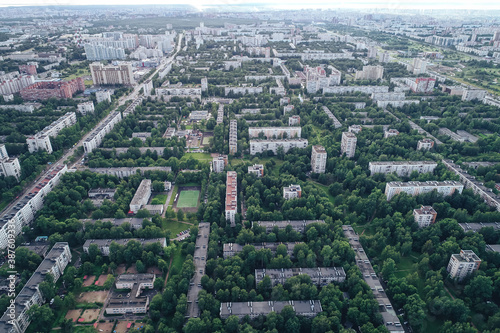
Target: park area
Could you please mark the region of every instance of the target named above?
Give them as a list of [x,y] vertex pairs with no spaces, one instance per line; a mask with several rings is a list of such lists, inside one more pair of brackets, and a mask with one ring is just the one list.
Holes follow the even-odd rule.
[[176,207],[179,208],[193,208],[197,207],[200,191],[198,190],[181,190],[177,203]]
[[164,205],[167,199],[168,195],[164,194],[159,194],[154,197],[151,202],[152,205]]

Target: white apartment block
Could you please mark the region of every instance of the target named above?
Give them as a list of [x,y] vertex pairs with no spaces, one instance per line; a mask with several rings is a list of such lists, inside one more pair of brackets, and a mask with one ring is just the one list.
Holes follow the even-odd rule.
[[233,155],[237,153],[237,120],[234,119],[230,121],[229,136],[229,154],[233,154]]
[[223,123],[224,112],[224,108],[223,104],[219,104],[218,108],[217,119],[216,121],[217,125]]
[[41,150],[46,150],[50,154],[53,150],[50,141],[50,137],[56,137],[59,132],[64,128],[74,125],[76,122],[76,112],[68,112],[63,116],[46,127],[41,131],[37,133],[33,136],[28,137],[27,141],[29,152],[32,153]]
[[180,83],[176,85],[166,85],[156,89],[156,95],[159,96],[167,95],[178,96],[201,96],[202,90],[201,86],[197,85],[191,86],[184,86]]
[[418,104],[421,102],[418,100],[406,100],[394,101],[388,100],[384,101],[381,100],[377,101],[377,106],[381,108],[385,108],[390,105],[393,107],[402,107],[408,104]]
[[417,223],[420,228],[427,227],[435,223],[437,215],[437,213],[433,208],[432,206],[421,206],[421,208],[413,210],[414,219],[415,223]]
[[459,254],[452,254],[448,265],[447,270],[451,278],[460,281],[469,275],[471,275],[474,271],[478,270],[481,263],[481,259],[471,250],[461,250]]
[[343,132],[342,134],[341,149],[341,155],[345,153],[347,158],[353,158],[355,154],[357,139],[354,133],[348,132]]
[[389,129],[384,131],[384,138],[387,138],[399,135],[399,131],[398,131],[395,129]]
[[386,174],[395,173],[399,176],[409,176],[413,171],[417,171],[419,173],[433,173],[435,168],[437,167],[437,163],[432,161],[382,161],[380,162],[369,162],[369,168],[371,175],[378,173]]
[[28,194],[18,200],[16,204],[8,209],[0,218],[0,249],[5,249],[8,244],[8,230],[14,230],[14,237],[20,234],[23,227],[29,224],[33,221],[36,214],[43,206],[43,199],[59,182],[61,177],[67,170],[67,165],[59,165],[51,169],[46,177],[42,179],[30,190]]
[[144,81],[143,87],[144,95],[147,96],[151,96],[154,88],[153,83],[151,79],[147,79],[149,80]]
[[19,182],[21,174],[21,169],[20,164],[18,158],[10,158],[7,152],[6,148],[4,144],[0,144],[0,176],[8,177],[11,176],[15,177]]
[[248,169],[248,173],[250,174],[254,174],[259,178],[264,176],[264,165],[260,164],[254,164],[253,166],[249,166]]
[[89,153],[100,146],[105,135],[109,133],[114,127],[118,123],[122,120],[122,116],[120,112],[114,112],[109,115],[103,123],[96,129],[92,133],[83,143],[85,153]]
[[94,105],[92,101],[87,101],[89,102],[79,103],[77,107],[77,111],[81,113],[83,115],[85,115],[89,113],[94,113]]
[[202,93],[203,91],[207,91],[208,89],[208,79],[205,77],[201,79],[201,89]]
[[123,48],[117,48],[103,45],[95,44],[88,44],[88,43],[84,45],[84,48],[87,60],[94,61],[124,59],[127,57]]
[[384,67],[382,66],[363,66],[363,70],[361,71],[357,71],[355,77],[356,80],[360,79],[361,80],[375,80],[382,79],[384,71]]
[[405,99],[405,93],[403,92],[385,92],[383,93],[372,93],[371,98],[375,101],[389,101],[387,100],[394,101],[401,101]]
[[226,220],[229,220],[232,226],[236,225],[235,224],[235,218],[237,211],[237,198],[238,194],[237,189],[237,173],[234,171],[227,171],[226,188],[225,214]]
[[324,147],[320,145],[314,145],[312,147],[311,160],[311,164],[312,172],[317,173],[325,173],[326,164],[327,158],[327,153]]
[[130,203],[130,210],[133,214],[137,214],[137,212],[147,204],[151,196],[152,192],[152,183],[150,179],[143,179],[140,184],[131,202]]
[[100,103],[104,101],[108,101],[109,103],[111,102],[111,98],[112,92],[109,90],[100,90],[95,93],[97,103]]
[[462,101],[471,101],[476,99],[480,101],[484,101],[483,100],[486,95],[486,90],[478,89],[473,89],[469,88],[464,90],[462,96]]
[[150,244],[159,243],[163,247],[167,247],[166,238],[137,239],[132,238],[128,238],[124,239],[87,239],[83,246],[83,252],[88,253],[91,245],[93,244],[97,245],[98,248],[103,256],[110,256],[110,245],[115,242],[116,244],[124,247],[131,241],[135,241],[141,243],[142,248],[143,247]]
[[434,145],[434,141],[430,139],[424,138],[426,139],[419,140],[417,144],[417,150],[431,150]]
[[8,78],[4,76],[0,81],[0,95],[9,95],[20,92],[23,89],[35,83],[34,76],[30,75],[19,75],[21,76]]
[[278,147],[283,147],[284,153],[288,152],[291,148],[307,148],[308,140],[300,138],[298,139],[256,139],[250,140],[250,154],[253,155],[267,151],[273,151],[274,154],[276,154],[278,150]]
[[249,138],[258,138],[260,133],[263,133],[264,137],[268,139],[275,138],[301,138],[301,127],[250,127],[248,130],[249,134]]
[[389,88],[388,86],[332,86],[324,88],[323,89],[323,94],[346,94],[355,92],[359,92],[367,94],[370,94],[378,92],[388,92]]
[[225,95],[226,97],[229,93],[238,94],[243,94],[241,95],[250,94],[259,94],[263,92],[263,88],[261,87],[225,87]]
[[105,66],[101,63],[91,63],[90,67],[93,83],[95,85],[132,85],[135,83],[131,64],[129,63],[122,63],[116,66],[112,65],[107,65]]
[[427,62],[425,60],[417,58],[414,58],[412,64],[408,65],[407,66],[407,70],[415,75],[424,74],[426,73],[427,66]]
[[216,157],[213,157],[212,166],[212,168],[213,172],[218,173],[224,172],[223,171],[225,167],[228,163],[228,156],[226,155],[220,155]]
[[31,322],[31,320],[28,315],[28,310],[35,304],[42,306],[47,300],[43,296],[39,289],[40,283],[44,281],[49,272],[54,278],[54,283],[60,278],[68,264],[71,262],[72,256],[68,243],[64,242],[57,242],[53,247],[24,286],[15,299],[12,304],[13,308],[8,309],[0,319],[0,332],[13,333],[24,333]]
[[[14,105],[0,105],[0,109],[4,109],[7,110],[11,109],[22,112],[33,113],[33,112],[35,109],[36,104],[30,104],[24,103],[26,104]],[[12,98],[13,99],[13,95],[10,95]],[[4,99],[5,97],[7,95],[4,95]]]
[[295,198],[300,198],[301,196],[301,189],[300,185],[291,185],[287,187],[284,187],[283,190],[283,197],[286,201],[287,200]]
[[424,182],[413,181],[409,182],[390,182],[386,184],[385,195],[387,196],[387,200],[390,201],[394,196],[404,192],[411,196],[419,195],[431,192],[435,190],[440,194],[444,196],[449,196],[453,194],[457,191],[458,193],[462,193],[464,186],[462,183],[455,181],[444,181],[440,182],[436,181],[430,181]]
[[289,126],[296,126],[300,125],[300,116],[296,115],[295,115],[291,117],[289,117]]
[[452,140],[459,142],[464,142],[465,140],[462,136],[456,133],[455,133],[447,128],[443,128],[445,127],[439,129],[438,133],[441,135],[449,136]]
[[362,130],[362,126],[360,125],[352,125],[348,127],[348,132],[350,132],[356,134],[360,133]]

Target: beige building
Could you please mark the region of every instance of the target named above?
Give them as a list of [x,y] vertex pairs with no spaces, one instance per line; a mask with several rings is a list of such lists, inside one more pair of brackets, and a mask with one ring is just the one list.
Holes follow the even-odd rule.
[[105,66],[101,63],[92,63],[90,67],[93,83],[95,85],[132,85],[135,83],[131,64],[129,63],[123,63],[116,66],[112,65],[107,65]]

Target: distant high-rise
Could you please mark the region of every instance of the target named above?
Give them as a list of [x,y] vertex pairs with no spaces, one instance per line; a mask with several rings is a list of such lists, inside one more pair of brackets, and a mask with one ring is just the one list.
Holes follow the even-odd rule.
[[135,83],[132,70],[132,67],[130,63],[123,63],[116,66],[110,65],[105,66],[101,63],[91,63],[90,68],[94,85],[132,85]]
[[97,44],[85,44],[84,47],[87,60],[95,61],[108,60],[125,59],[126,55],[123,48],[118,48]]

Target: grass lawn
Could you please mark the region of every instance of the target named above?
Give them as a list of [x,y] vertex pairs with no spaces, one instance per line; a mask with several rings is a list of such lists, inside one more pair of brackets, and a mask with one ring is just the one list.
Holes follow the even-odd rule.
[[208,145],[210,142],[210,137],[204,137],[202,143],[204,145]]
[[185,153],[181,159],[181,161],[186,160],[191,157],[199,161],[212,161],[212,158],[210,154],[208,153],[187,153],[186,155]]
[[152,199],[151,204],[154,205],[161,205],[165,204],[165,203],[167,199],[168,195],[162,194],[158,195],[157,195]]
[[173,206],[174,201],[178,190],[178,186],[176,185],[175,184],[172,190],[172,193],[171,198],[169,204],[171,206]]
[[177,248],[174,254],[174,256],[172,262],[171,270],[170,271],[174,273],[178,273],[180,272],[186,256],[182,255],[182,250],[181,246],[177,246]]
[[329,200],[333,205],[335,201],[334,199],[334,196],[333,196],[329,193],[328,188],[326,185],[322,185],[322,184],[316,182],[309,179],[309,182],[315,186],[317,188],[321,190],[326,194],[329,199]]
[[198,200],[200,192],[201,191],[195,190],[190,190],[186,191],[181,191],[177,204],[178,209],[179,208],[188,207],[197,207]]
[[162,224],[162,228],[171,232],[171,238],[175,238],[178,233],[184,230],[189,229],[190,229],[190,225],[189,225],[171,220],[164,220]]

